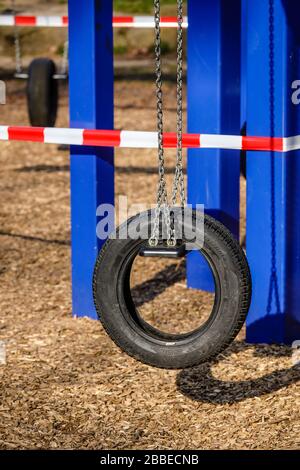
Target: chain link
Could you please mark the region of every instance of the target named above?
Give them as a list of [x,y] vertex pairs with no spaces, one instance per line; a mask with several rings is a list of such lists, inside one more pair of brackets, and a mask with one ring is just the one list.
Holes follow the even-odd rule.
[[178,18],[177,45],[177,154],[175,175],[173,184],[172,205],[176,205],[177,200],[178,186],[180,190],[180,201],[181,207],[185,207],[185,190],[183,168],[182,136],[183,132],[183,30],[182,25],[184,20],[183,17],[183,0],[178,0],[178,10],[177,14]]
[[[157,110],[158,150],[158,164],[159,180],[157,192],[157,204],[152,235],[148,243],[152,246],[157,246],[159,241],[159,234],[160,220],[162,215],[162,222],[166,224],[167,242],[169,246],[176,246],[176,238],[174,225],[171,219],[171,211],[169,206],[166,180],[165,173],[165,160],[163,144],[163,133],[164,129],[163,122],[163,101],[162,78],[161,41],[161,34],[160,21],[161,17],[160,4],[160,0],[154,0],[155,41],[156,86]],[[173,184],[172,197],[172,205],[176,205],[178,190],[178,186],[180,189],[180,198],[181,206],[184,207],[185,203],[185,193],[183,169],[182,146],[183,118],[182,103],[183,105],[183,30],[182,26],[183,22],[183,0],[177,0],[178,10],[177,56],[177,149],[176,166]]]
[[[281,307],[277,270],[276,234],[276,203],[275,196],[276,192],[275,181],[275,159],[273,154],[271,157],[271,187],[270,191],[271,197],[270,203],[271,225],[271,272],[267,308],[267,313],[271,315],[273,295],[274,294],[275,305],[277,314],[281,313]],[[275,30],[275,4],[274,0],[269,0],[269,94],[270,116],[270,136],[274,139],[276,132],[275,97],[276,88],[275,90]]]
[[69,49],[69,42],[67,41],[65,41],[63,51],[60,74],[63,76],[67,76],[68,71],[68,67]]
[[[14,24],[14,41],[15,53],[16,71],[17,75],[22,73],[23,66],[22,68],[21,50],[20,37],[18,25]],[[11,0],[12,10],[14,17],[16,14],[16,7],[15,0]]]

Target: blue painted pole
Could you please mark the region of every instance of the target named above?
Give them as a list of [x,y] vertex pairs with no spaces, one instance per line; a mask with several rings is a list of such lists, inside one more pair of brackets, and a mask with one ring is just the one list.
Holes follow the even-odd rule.
[[[240,56],[241,42],[241,0],[188,0],[188,7],[189,26],[188,31],[188,131],[217,134],[240,134],[240,86],[241,64]],[[188,202],[194,206],[198,204],[204,204],[206,212],[215,217],[226,225],[238,239],[239,233],[239,189],[240,155],[239,151],[225,150],[199,150],[193,149],[188,151]],[[187,266],[188,287],[209,290],[213,290],[213,281],[211,273],[203,259],[199,253],[194,252],[189,255]]]
[[[300,338],[300,226],[299,222],[300,206],[300,151],[295,151],[288,154],[261,152],[248,153],[247,161],[247,252],[253,279],[253,300],[247,323],[247,341],[253,343],[289,343]],[[299,29],[300,3],[293,0],[248,0],[247,5],[248,24],[247,105],[247,126],[249,135],[272,135],[280,137],[300,134],[300,105],[292,103],[292,82],[300,79],[300,38]]]
[[[99,1],[95,0],[80,1],[74,0],[69,0],[70,92],[70,113],[71,127],[78,128],[84,128],[113,129],[113,44],[112,21],[113,4],[112,0]],[[102,243],[96,236],[96,211],[98,206],[103,203],[114,203],[114,173],[113,150],[73,146],[71,150],[71,206],[72,228],[72,270],[73,312],[74,316],[85,316],[96,318],[92,295],[92,276],[95,260]]]

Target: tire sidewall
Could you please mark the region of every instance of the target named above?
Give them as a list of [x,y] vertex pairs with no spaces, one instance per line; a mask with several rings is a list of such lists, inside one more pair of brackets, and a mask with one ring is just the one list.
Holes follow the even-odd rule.
[[56,71],[55,63],[51,60],[46,58],[39,58],[32,61],[29,67],[27,87],[27,98],[29,118],[32,126],[45,127],[53,127],[56,121],[58,105],[58,82],[54,78]]

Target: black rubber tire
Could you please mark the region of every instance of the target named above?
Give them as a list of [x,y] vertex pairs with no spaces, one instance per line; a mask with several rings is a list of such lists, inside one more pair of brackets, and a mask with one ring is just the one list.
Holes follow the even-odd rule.
[[58,102],[58,81],[53,78],[56,73],[56,66],[54,62],[47,58],[37,58],[32,61],[29,67],[28,73],[27,92],[27,100],[29,119],[32,126],[45,127],[51,127],[55,126],[57,116]]
[[[213,272],[216,285],[215,304],[209,320],[199,329],[189,334],[181,335],[169,335],[154,328],[141,319],[131,297],[130,286],[130,273],[133,262],[145,240],[117,239],[109,239],[105,244],[98,257],[95,267],[93,281],[93,290],[95,306],[99,317],[106,331],[113,341],[125,352],[139,361],[155,367],[171,369],[181,369],[191,367],[210,360],[224,350],[234,339],[242,327],[249,309],[251,298],[251,277],[247,261],[243,251],[231,234],[223,225],[210,217],[201,215],[204,219],[204,241],[203,246],[200,250],[207,260]],[[117,237],[132,224],[148,224],[149,234],[151,231],[149,213],[143,213],[143,222],[135,217],[131,219],[117,229]],[[195,225],[195,211],[193,211],[192,225]]]

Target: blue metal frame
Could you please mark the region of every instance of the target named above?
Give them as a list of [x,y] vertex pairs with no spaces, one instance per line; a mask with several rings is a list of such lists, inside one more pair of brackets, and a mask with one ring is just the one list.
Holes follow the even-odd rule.
[[[112,30],[113,0],[100,1],[92,0],[83,1],[69,0],[69,18],[70,70],[70,109],[71,127],[84,128],[113,129],[114,125],[113,112],[114,99],[113,94],[114,75],[113,70],[113,34]],[[71,152],[71,200],[72,232],[72,270],[73,314],[77,316],[88,316],[92,318],[96,318],[92,295],[92,276],[94,265],[98,251],[101,247],[101,243],[96,234],[96,209],[102,203],[114,203],[114,165],[112,149],[84,147],[72,147]]]
[[[188,131],[218,134],[240,134],[240,125],[241,27],[241,0],[199,0],[195,1],[189,0],[188,5],[188,16],[189,20],[188,35]],[[230,150],[221,150],[193,149],[188,151],[188,202],[194,206],[198,204],[204,204],[206,212],[215,217],[226,225],[238,239],[239,233],[239,183],[240,163],[239,152]],[[210,271],[200,254],[194,251],[189,257],[187,265],[188,286],[194,288],[200,288],[208,291],[213,290],[213,279]]]
[[[253,300],[247,323],[247,341],[253,343],[289,343],[300,338],[300,241],[300,226],[299,222],[300,206],[300,151],[285,154],[265,152],[252,152],[248,154],[247,169],[247,254],[253,278]],[[300,78],[300,39],[299,28],[300,4],[292,0],[247,0],[248,25],[247,38],[248,43],[247,70],[247,126],[249,135],[274,135],[279,137],[300,134],[300,108],[292,103],[292,82]],[[274,1],[274,98],[274,110],[271,105],[270,80],[270,53],[272,49],[270,39],[270,7]]]

